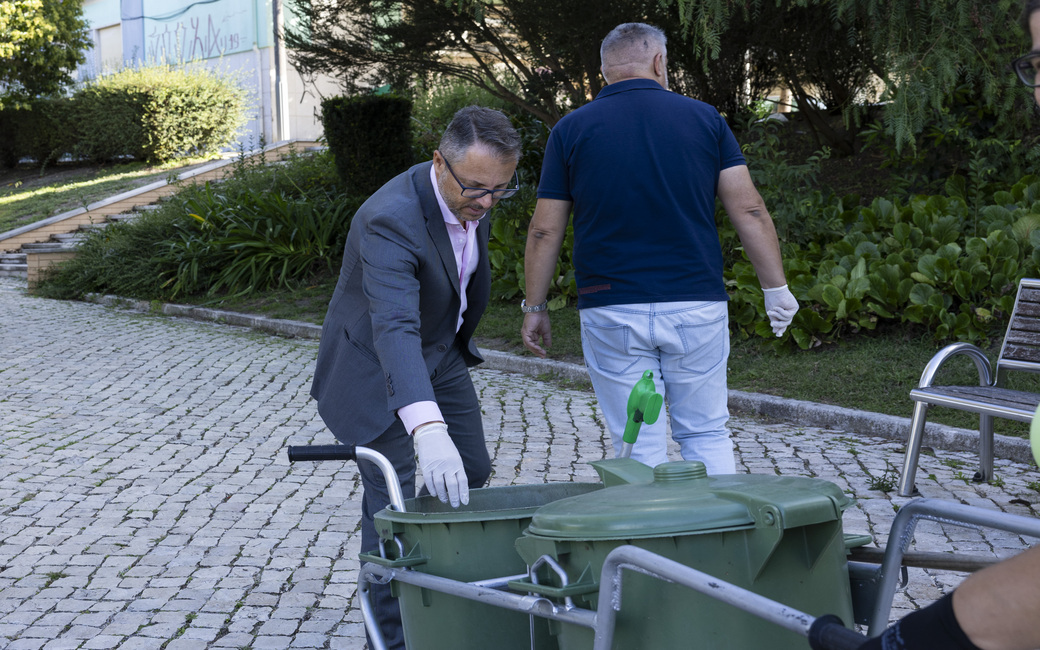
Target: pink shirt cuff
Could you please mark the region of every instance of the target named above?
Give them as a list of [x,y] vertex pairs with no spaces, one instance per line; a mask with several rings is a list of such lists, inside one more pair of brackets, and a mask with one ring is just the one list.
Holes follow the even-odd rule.
[[445,421],[435,401],[419,401],[402,407],[398,409],[397,414],[404,425],[407,432],[411,435],[416,427],[422,424],[433,421]]

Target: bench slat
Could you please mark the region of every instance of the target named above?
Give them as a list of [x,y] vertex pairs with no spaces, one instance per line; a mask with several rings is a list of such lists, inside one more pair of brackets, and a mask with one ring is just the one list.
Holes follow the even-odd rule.
[[1020,300],[1014,314],[1029,317],[1035,317],[1040,316],[1040,303],[1033,301],[1024,301]]
[[1008,343],[1004,350],[1003,358],[1007,359],[1040,363],[1040,349],[1029,347],[1020,346],[1013,343]]
[[989,413],[1000,417],[1022,421],[1030,422],[1040,402],[1040,394],[985,386],[934,386],[925,388],[914,388],[910,395],[913,400],[941,406],[947,406],[978,413]]
[[1027,333],[1040,332],[1040,319],[1036,318],[1023,318],[1016,316],[1011,321],[1008,333],[1009,336],[1019,333]]

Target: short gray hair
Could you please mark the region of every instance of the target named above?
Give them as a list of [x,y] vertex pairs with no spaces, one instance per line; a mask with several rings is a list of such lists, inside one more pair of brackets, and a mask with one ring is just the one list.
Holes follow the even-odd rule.
[[502,111],[473,105],[460,109],[454,116],[442,136],[438,149],[449,164],[457,162],[463,158],[471,147],[478,144],[488,148],[499,157],[519,161],[522,151],[521,138],[507,116]]
[[624,23],[616,27],[606,36],[602,42],[600,51],[601,63],[604,67],[623,65],[633,63],[649,63],[659,47],[662,54],[666,55],[667,38],[661,29],[644,23]]

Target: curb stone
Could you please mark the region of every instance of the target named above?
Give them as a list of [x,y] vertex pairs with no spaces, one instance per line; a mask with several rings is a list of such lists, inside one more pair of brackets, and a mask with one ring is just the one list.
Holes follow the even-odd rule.
[[[910,426],[909,418],[731,389],[729,393],[729,407],[733,412],[795,423],[799,425],[853,432],[905,442]],[[107,306],[243,327],[281,336],[319,340],[321,335],[321,325],[186,305],[158,304],[107,295],[90,294],[86,300]],[[522,356],[500,351],[481,348],[486,368],[519,373],[534,377],[549,375],[569,381],[590,385],[587,369],[580,364]],[[925,441],[929,447],[950,451],[978,452],[979,435],[977,431],[930,422],[925,427]],[[994,457],[1030,464],[1034,462],[1029,439],[994,434]],[[907,411],[913,406],[907,398]]]

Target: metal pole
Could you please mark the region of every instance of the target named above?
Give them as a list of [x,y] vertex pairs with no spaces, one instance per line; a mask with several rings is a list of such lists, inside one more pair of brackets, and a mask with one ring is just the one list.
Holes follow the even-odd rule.
[[812,616],[710,575],[641,548],[629,545],[617,547],[606,556],[601,572],[598,603],[599,607],[594,650],[611,650],[617,612],[620,608],[623,569],[635,570],[655,578],[679,584],[750,613],[806,637],[814,620]]
[[407,569],[385,567],[368,561],[362,566],[357,581],[361,607],[367,631],[375,647],[371,650],[385,650],[385,641],[374,620],[370,598],[369,583],[386,584],[392,580],[447,594],[493,606],[591,628],[596,628],[596,612],[577,608],[562,608],[543,597],[506,592],[484,586],[488,581],[473,583],[462,582]]
[[290,131],[288,115],[288,94],[286,84],[287,69],[283,44],[282,45],[283,19],[282,0],[272,0],[273,38],[275,108],[275,141],[284,141],[290,139]]
[[912,540],[917,523],[920,519],[934,520],[940,523],[991,528],[1033,537],[1040,537],[1040,520],[933,498],[914,499],[902,507],[894,519],[886,546],[885,556],[878,573],[878,599],[869,625],[868,636],[873,637],[880,635],[887,626],[903,557]]

